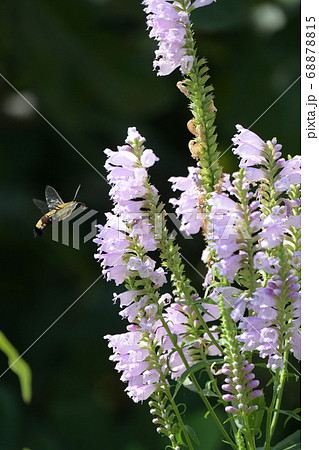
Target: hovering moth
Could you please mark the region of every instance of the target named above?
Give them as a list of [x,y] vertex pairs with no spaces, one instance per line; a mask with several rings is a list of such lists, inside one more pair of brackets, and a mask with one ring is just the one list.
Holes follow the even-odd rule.
[[81,185],[79,185],[75,193],[74,198],[72,201],[65,203],[54,188],[50,186],[46,186],[45,191],[45,196],[46,202],[37,199],[33,199],[33,201],[37,207],[41,210],[44,215],[40,218],[33,229],[35,237],[40,237],[44,232],[46,226],[51,224],[53,220],[54,221],[60,221],[65,219],[70,216],[73,211],[77,208],[85,209],[87,208],[85,204],[81,202],[77,202],[76,199],[78,193]]

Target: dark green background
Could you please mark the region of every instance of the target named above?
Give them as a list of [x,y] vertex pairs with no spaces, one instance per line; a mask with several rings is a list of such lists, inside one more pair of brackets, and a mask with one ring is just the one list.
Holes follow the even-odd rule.
[[[185,125],[190,116],[185,98],[174,86],[181,77],[178,71],[167,77],[159,77],[151,70],[155,43],[148,38],[142,6],[138,0],[67,0],[43,1],[11,0],[1,2],[0,45],[1,56],[0,71],[21,93],[33,96],[31,101],[46,119],[93,165],[104,175],[104,148],[123,144],[128,126],[136,126],[161,160],[151,170],[153,183],[159,188],[165,202],[172,196],[166,179],[173,175],[186,175],[186,166],[194,164],[186,146],[191,137]],[[79,297],[99,276],[100,270],[93,257],[97,247],[91,242],[82,245],[79,251],[52,241],[49,229],[41,240],[34,240],[32,228],[41,215],[32,202],[32,197],[43,198],[45,184],[54,186],[66,202],[71,199],[78,184],[82,184],[79,199],[98,212],[98,221],[104,223],[103,212],[111,208],[107,195],[109,188],[103,180],[46,122],[29,108],[20,116],[11,104],[20,99],[8,84],[0,78],[1,174],[1,329],[21,353],[33,343],[67,307]],[[19,450],[25,447],[35,450],[143,450],[164,448],[164,442],[157,435],[146,405],[136,405],[123,393],[124,387],[108,358],[110,353],[103,338],[103,334],[123,332],[126,328],[111,300],[114,286],[100,279],[25,355],[33,373],[33,397],[30,405],[22,404],[17,376],[9,371],[0,380],[0,450]],[[299,1],[219,0],[216,4],[194,11],[193,18],[200,54],[208,59],[216,96],[218,134],[221,153],[229,147],[237,122],[248,128],[299,76]],[[286,154],[300,153],[300,82],[297,82],[252,128],[264,139],[278,138]],[[203,450],[223,448],[209,420],[202,420],[203,410],[194,394],[186,395],[190,404],[186,421],[198,431]],[[202,246],[201,239],[180,240],[184,255],[201,271],[200,257]],[[298,390],[292,381],[283,407],[292,409],[298,406]],[[230,150],[221,159],[227,172],[236,170],[236,160]],[[282,23],[274,29],[261,26],[271,11],[275,14],[269,23],[274,26],[281,17]],[[199,289],[202,280],[191,268],[189,274]],[[291,420],[285,430],[281,427],[283,435],[294,430],[295,424]],[[0,354],[1,373],[7,368],[7,359]],[[90,230],[83,225],[83,235]],[[184,393],[179,400],[187,400]]]

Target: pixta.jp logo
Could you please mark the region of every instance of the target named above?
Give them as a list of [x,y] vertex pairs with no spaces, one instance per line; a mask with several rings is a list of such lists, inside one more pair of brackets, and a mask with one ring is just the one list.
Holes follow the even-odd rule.
[[[75,249],[80,250],[80,242],[85,243],[96,236],[97,230],[96,228],[97,224],[97,220],[92,220],[92,218],[99,212],[95,210],[91,210],[87,211],[83,214],[83,210],[79,209],[75,209],[69,216],[60,222],[58,221],[52,221],[52,240],[56,242],[60,242],[64,245],[71,246]],[[84,226],[83,225],[88,222],[90,223],[90,231],[82,237],[81,234],[81,227],[83,230]],[[70,243],[70,233],[72,238],[72,240]],[[87,229],[87,225],[85,228]]]

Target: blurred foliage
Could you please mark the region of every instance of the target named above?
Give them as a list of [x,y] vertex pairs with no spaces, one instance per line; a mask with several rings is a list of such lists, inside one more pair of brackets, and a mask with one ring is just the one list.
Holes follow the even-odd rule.
[[[164,444],[157,435],[146,403],[142,406],[133,404],[124,393],[124,387],[108,358],[110,352],[102,338],[104,334],[121,332],[126,329],[111,301],[114,286],[98,280],[51,329],[47,328],[99,277],[100,269],[93,257],[95,246],[91,241],[81,245],[80,251],[51,240],[50,230],[39,241],[33,238],[32,228],[41,215],[32,202],[32,197],[43,198],[46,183],[54,186],[65,201],[70,201],[78,184],[82,184],[79,199],[98,212],[95,218],[103,224],[103,212],[110,209],[107,184],[85,160],[104,175],[104,148],[123,144],[128,126],[136,126],[160,158],[151,174],[165,201],[172,195],[166,179],[173,175],[185,175],[187,165],[194,165],[186,146],[190,136],[185,125],[190,116],[186,106],[186,99],[174,86],[181,78],[177,71],[168,77],[159,78],[152,70],[153,53],[157,45],[148,38],[142,6],[138,0],[12,0],[0,3],[0,73],[27,98],[43,117],[34,111],[2,77],[0,83],[1,167],[0,171],[2,268],[1,294],[2,302],[1,329],[21,353],[37,340],[24,357],[33,371],[33,400],[28,406],[22,402],[14,374],[9,370],[0,380],[0,450],[15,450],[27,447],[33,450],[80,450],[95,449],[132,450],[163,449]],[[298,1],[220,0],[215,4],[195,11],[193,17],[199,53],[207,58],[216,94],[217,124],[223,166],[227,172],[236,170],[236,160],[229,149],[237,122],[247,127],[259,117],[252,129],[264,139],[278,138],[285,155],[300,153],[300,86],[298,81],[263,115],[266,110],[299,76],[299,36],[300,6]],[[201,440],[201,449],[224,449],[210,422],[202,419],[203,410],[193,393],[180,392],[182,402],[191,401],[187,419]],[[183,254],[202,273],[200,258],[202,247],[200,238],[181,240]],[[282,408],[293,409],[299,405],[295,382],[290,381],[286,402]],[[200,289],[201,277],[189,266],[189,274]],[[276,436],[276,442],[295,429],[290,420],[282,436]],[[7,367],[7,358],[0,354],[1,374]],[[83,224],[83,236],[90,230]],[[59,135],[44,119],[53,124]]]
[[18,376],[20,383],[22,399],[27,403],[31,402],[32,392],[32,373],[29,365],[23,359],[14,347],[8,340],[4,334],[0,330],[0,350],[7,356],[8,360],[8,370],[11,369]]

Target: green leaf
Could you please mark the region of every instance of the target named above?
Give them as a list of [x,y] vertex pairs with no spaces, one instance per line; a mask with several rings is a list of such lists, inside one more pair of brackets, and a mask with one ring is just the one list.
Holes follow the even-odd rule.
[[197,390],[195,386],[191,381],[192,380],[187,379],[183,382],[183,386],[193,392],[197,392]]
[[24,402],[28,403],[31,401],[32,391],[32,375],[30,367],[20,356],[18,352],[15,348],[9,341],[4,334],[0,330],[0,350],[6,355],[8,359],[9,367],[19,378],[21,390],[21,394]]
[[299,415],[292,411],[287,410],[275,409],[274,411],[278,412],[282,414],[288,415],[290,419],[291,417],[297,419],[295,420],[301,421],[301,417]]
[[252,405],[256,405],[258,406],[258,410],[253,412],[249,416],[249,422],[250,426],[254,433],[254,434],[258,434],[260,431],[261,426],[265,410],[265,400],[264,395],[263,395],[253,400],[254,401],[250,404]]
[[185,425],[185,428],[193,441],[197,444],[198,444],[199,446],[200,442],[195,432],[192,427],[188,426],[190,425]]
[[[272,447],[272,450],[301,450],[301,434],[300,430],[298,430],[288,437],[284,439],[284,440]],[[259,447],[255,450],[263,450],[263,447]]]
[[175,398],[178,392],[181,387],[185,382],[190,375],[212,364],[212,361],[201,361],[188,368],[181,376],[175,388],[174,395],[173,393],[173,398]]

